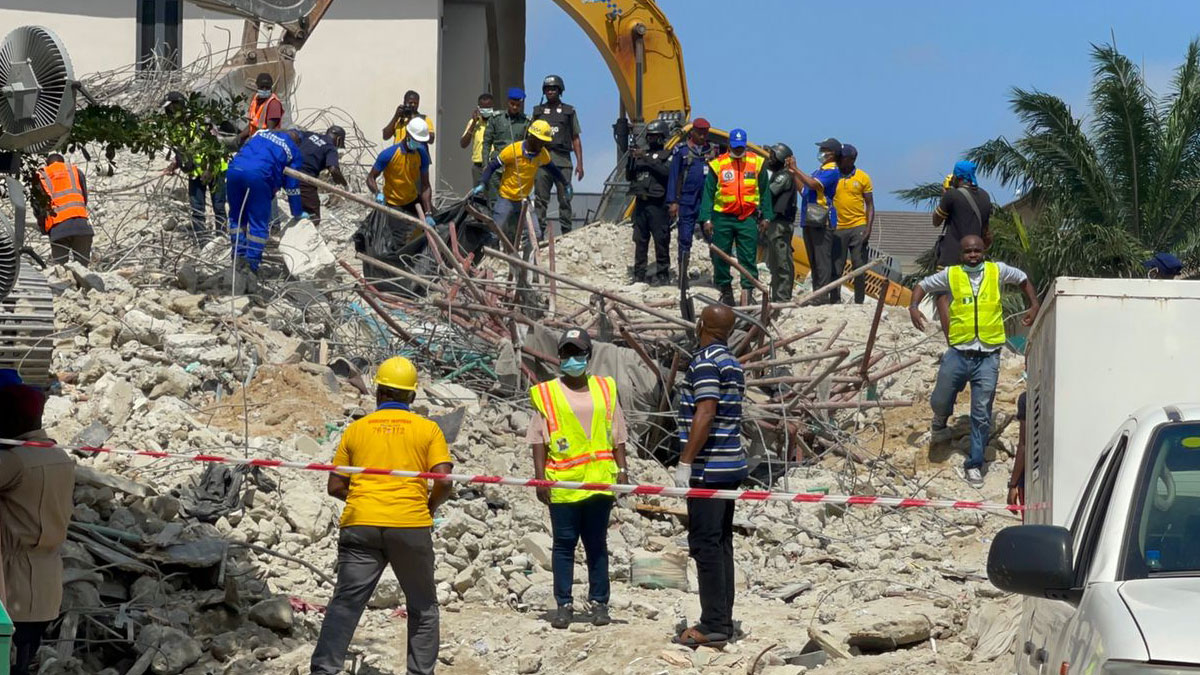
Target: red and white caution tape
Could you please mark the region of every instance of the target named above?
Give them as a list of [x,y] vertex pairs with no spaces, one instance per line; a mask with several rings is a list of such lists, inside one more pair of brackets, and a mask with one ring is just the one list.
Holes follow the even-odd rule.
[[88,446],[71,447],[48,442],[13,440],[0,438],[0,445],[56,448],[87,453],[100,453],[271,468],[282,468],[332,473],[372,475],[435,480],[447,480],[460,483],[577,490],[608,491],[620,494],[684,498],[717,499],[745,501],[768,501],[849,506],[873,506],[907,508],[935,508],[969,510],[1022,512],[1026,507],[978,501],[887,497],[868,495],[830,495],[819,493],[795,493],[754,490],[726,490],[639,485],[569,482],[468,474],[420,472],[267,459],[237,458],[206,454],[189,454],[117,449]]

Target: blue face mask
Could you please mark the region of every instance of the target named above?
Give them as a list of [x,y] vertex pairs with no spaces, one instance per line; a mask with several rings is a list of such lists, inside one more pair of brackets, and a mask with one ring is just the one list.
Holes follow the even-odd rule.
[[409,138],[410,139],[406,139],[406,145],[410,151],[415,151],[419,150],[421,143],[413,139]]
[[976,273],[981,271],[984,267],[984,263],[982,262],[976,265],[971,265],[963,264],[962,267],[965,271],[972,273]]
[[257,92],[257,96],[262,99],[265,99],[270,97],[273,91],[269,89],[258,89]]
[[560,370],[563,374],[574,377],[578,377],[586,372],[588,361],[587,357],[583,356],[572,356],[561,361],[560,366]]

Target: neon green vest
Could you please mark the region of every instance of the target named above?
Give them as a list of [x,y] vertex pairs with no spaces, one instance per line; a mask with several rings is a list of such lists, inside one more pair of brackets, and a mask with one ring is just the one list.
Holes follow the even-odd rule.
[[[617,468],[613,452],[612,432],[617,400],[615,381],[611,378],[590,376],[589,389],[593,404],[590,440],[565,398],[560,380],[556,379],[541,383],[530,389],[531,401],[546,423],[549,438],[545,474],[546,480],[609,484],[615,483]],[[552,503],[568,503],[580,501],[597,494],[613,494],[607,491],[595,491],[551,489]]]
[[1002,346],[1006,340],[1000,295],[999,268],[994,262],[986,262],[978,295],[973,290],[968,274],[958,265],[947,268],[951,293],[949,339],[951,345],[967,344],[978,338],[985,346]]

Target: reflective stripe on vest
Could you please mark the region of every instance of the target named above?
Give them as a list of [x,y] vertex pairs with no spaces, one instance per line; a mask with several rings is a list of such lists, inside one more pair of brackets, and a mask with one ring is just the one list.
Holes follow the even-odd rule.
[[55,162],[37,171],[43,189],[49,199],[49,208],[45,220],[45,231],[49,232],[56,225],[72,218],[87,218],[89,215],[77,167],[61,162]]
[[249,113],[249,126],[251,133],[267,128],[267,121],[266,117],[269,105],[272,101],[281,103],[279,99],[272,93],[270,97],[264,101],[260,102],[257,96],[251,98]]
[[[531,388],[530,395],[533,405],[545,422],[548,436],[545,476],[547,480],[593,483],[614,483],[617,474],[612,437],[617,398],[613,378],[590,376],[588,381],[593,407],[590,439],[566,399],[561,381],[557,379],[541,383]],[[612,494],[612,492],[551,489],[552,503],[568,503],[580,501],[596,494]]]
[[735,159],[727,153],[713,160],[709,164],[717,179],[717,192],[714,199],[714,211],[735,216],[740,220],[744,220],[758,211],[760,193],[757,179],[763,167],[763,158],[748,151],[742,159]]
[[998,264],[986,261],[978,293],[974,292],[967,272],[957,265],[947,269],[951,294],[949,340],[951,345],[967,344],[977,339],[986,346],[1002,346],[1006,341],[1001,300]]

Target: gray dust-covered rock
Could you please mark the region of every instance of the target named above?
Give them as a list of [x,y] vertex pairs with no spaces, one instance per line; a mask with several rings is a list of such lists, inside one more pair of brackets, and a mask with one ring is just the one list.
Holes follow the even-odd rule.
[[151,671],[157,675],[176,675],[200,659],[202,652],[201,643],[179,630],[166,626],[152,624],[142,629],[137,638],[135,647],[140,654],[153,650],[154,654],[150,666]]
[[287,597],[277,597],[261,601],[252,606],[249,612],[250,620],[263,627],[278,631],[291,631],[295,614]]

